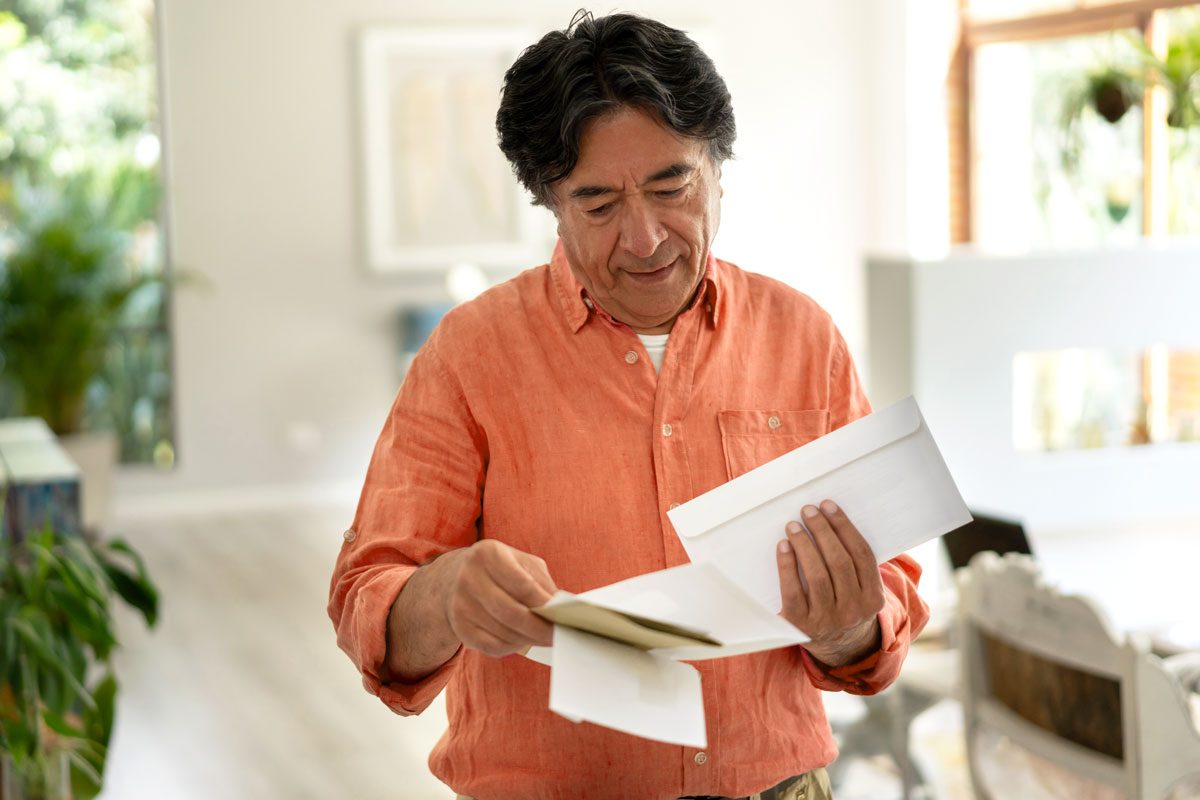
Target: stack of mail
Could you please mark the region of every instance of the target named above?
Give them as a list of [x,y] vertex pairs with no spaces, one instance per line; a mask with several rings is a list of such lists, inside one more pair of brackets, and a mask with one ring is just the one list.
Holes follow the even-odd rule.
[[699,672],[681,660],[703,660],[760,651],[808,641],[792,624],[758,604],[710,563],[692,563],[636,577],[577,595],[561,591],[535,612],[555,623],[554,642],[547,660],[544,648],[533,648],[527,656],[551,664],[550,709],[576,721],[585,720],[652,739],[699,747],[707,745]]
[[781,605],[775,549],[788,521],[798,519],[802,507],[829,498],[838,503],[863,535],[880,563],[971,521],[970,516],[915,401],[911,398],[862,418],[736,478],[667,513],[693,563],[629,579],[577,595],[560,592],[535,612],[555,623],[553,648],[531,648],[527,656],[551,666],[550,709],[574,721],[588,721],[648,738],[695,747],[707,746],[699,671],[679,661],[725,657],[803,643],[808,637],[777,615]]

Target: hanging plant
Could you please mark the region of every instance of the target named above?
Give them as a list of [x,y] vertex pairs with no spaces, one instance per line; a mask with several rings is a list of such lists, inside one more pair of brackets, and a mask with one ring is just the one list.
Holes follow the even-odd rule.
[[1142,92],[1140,81],[1129,72],[1112,67],[1108,67],[1087,77],[1087,99],[1096,113],[1111,124],[1117,124],[1130,108],[1140,103]]
[[1071,172],[1077,167],[1083,144],[1082,126],[1085,119],[1093,113],[1113,125],[1118,124],[1133,107],[1140,105],[1144,90],[1144,79],[1136,70],[1110,65],[1106,65],[1092,70],[1067,89],[1061,116],[1063,134],[1062,157],[1064,168]]

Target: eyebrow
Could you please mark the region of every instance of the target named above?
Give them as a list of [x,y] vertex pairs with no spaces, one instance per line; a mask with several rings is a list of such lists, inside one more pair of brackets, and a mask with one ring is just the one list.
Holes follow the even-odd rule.
[[[692,165],[684,163],[676,163],[648,177],[644,183],[652,183],[673,178],[683,177],[692,173],[695,169]],[[578,187],[568,195],[572,199],[590,198],[617,192],[615,188],[594,185]]]

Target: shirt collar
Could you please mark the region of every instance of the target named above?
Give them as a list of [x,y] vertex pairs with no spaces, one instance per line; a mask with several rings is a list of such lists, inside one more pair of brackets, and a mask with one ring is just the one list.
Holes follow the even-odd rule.
[[[610,321],[616,322],[588,295],[586,290],[575,277],[567,260],[561,240],[557,240],[550,263],[550,269],[562,307],[565,320],[573,333],[578,332],[593,314],[597,314]],[[722,296],[720,285],[720,264],[710,250],[701,287],[688,307],[688,311],[698,303],[703,303],[710,323],[715,327],[719,321]]]

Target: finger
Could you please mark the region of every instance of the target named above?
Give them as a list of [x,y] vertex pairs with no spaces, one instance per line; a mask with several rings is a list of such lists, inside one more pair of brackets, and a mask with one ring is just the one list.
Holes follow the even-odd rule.
[[877,559],[869,544],[849,518],[845,511],[832,501],[827,499],[822,504],[823,511],[853,562],[857,580],[861,591],[871,600],[882,599],[882,584]]
[[553,625],[535,614],[527,607],[506,593],[502,587],[485,580],[472,593],[471,600],[475,608],[475,618],[506,639],[521,645],[532,643],[545,644],[550,638]]
[[544,560],[540,557],[529,554],[525,554],[526,558],[524,559],[527,570],[543,590],[552,596],[558,589],[550,574],[547,566]]
[[469,622],[462,638],[465,645],[492,657],[501,657],[521,649],[518,644],[511,642],[489,630]]
[[830,575],[835,601],[846,602],[860,593],[858,578],[853,560],[835,531],[820,509],[812,505],[806,505],[802,511],[804,522],[811,534],[823,558]]
[[493,605],[482,606],[481,613],[492,621],[498,632],[503,631],[504,637],[523,646],[529,643],[547,645],[551,641],[552,627],[551,623],[518,604],[507,607],[500,607]]
[[[463,607],[460,617],[465,623],[477,630],[484,631],[498,640],[517,645],[528,641],[526,637],[497,617],[494,608],[496,604],[496,597],[474,590],[470,597],[463,600]],[[509,603],[520,606],[497,588],[497,593]]]
[[484,568],[493,581],[509,595],[529,608],[538,607],[548,602],[553,593],[542,586],[534,576],[517,558],[518,551],[507,549],[495,551],[493,556],[484,560]]
[[801,585],[796,557],[788,538],[779,540],[777,551],[777,565],[779,577],[783,612],[785,617],[794,622],[801,622],[807,617],[808,603]]
[[823,558],[809,535],[797,521],[787,523],[788,539],[796,556],[800,573],[806,586],[808,615],[831,613],[834,605],[834,598],[831,580]]

